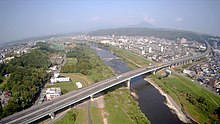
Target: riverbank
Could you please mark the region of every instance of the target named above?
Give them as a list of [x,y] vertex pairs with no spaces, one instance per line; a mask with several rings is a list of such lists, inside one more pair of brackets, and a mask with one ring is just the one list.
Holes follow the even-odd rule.
[[[112,91],[104,95],[104,98],[102,102],[100,102],[104,105],[101,108],[93,105],[94,100],[91,104],[91,106],[87,107],[86,111],[90,110],[92,112],[90,113],[85,114],[85,110],[80,110],[70,109],[76,114],[69,113],[62,119],[58,122],[68,122],[72,121],[72,123],[77,123],[79,122],[84,123],[88,123],[80,119],[82,118],[89,120],[88,119],[89,115],[91,117],[92,123],[97,124],[105,123],[103,124],[112,123],[121,123],[121,122],[129,124],[138,123],[148,124],[150,122],[145,115],[141,111],[137,101],[134,100],[136,99],[131,96],[133,95],[134,97],[134,93],[130,93],[130,91],[124,88],[119,88],[121,89],[115,89]],[[91,59],[97,63],[94,64],[98,65],[102,65],[106,67],[104,72],[101,70],[104,70],[97,67],[89,69],[92,70],[97,68],[100,70],[98,71],[91,71],[91,73],[98,73],[108,75],[112,73],[114,76],[114,72],[112,68],[105,64],[104,63],[101,56],[99,58],[98,56],[93,54],[91,58]],[[70,64],[69,65],[73,66],[77,65],[77,63],[69,62]],[[90,79],[94,79],[89,76],[91,75],[82,75]],[[94,49],[91,51],[96,50],[97,50],[101,53],[102,49]],[[71,118],[74,114],[75,115],[75,119]],[[70,73],[61,73],[64,74],[72,74]],[[69,59],[69,61],[75,60],[73,59]],[[94,60],[94,58],[100,60]],[[79,116],[83,116],[84,117],[79,117]],[[96,98],[99,99],[100,97]],[[110,50],[109,53],[111,53]],[[87,51],[86,54],[88,53]],[[136,97],[137,99],[137,94]]]
[[[217,95],[212,93],[199,85],[188,79],[183,76],[179,76],[174,73],[168,77],[164,77],[159,74],[159,72],[155,75],[150,75],[149,77],[165,92],[170,95],[181,108],[184,113],[194,121],[198,123],[215,123],[219,122],[218,115],[216,112],[217,111],[219,107],[220,99]],[[166,72],[161,72],[164,73]]]
[[185,114],[181,111],[181,109],[173,99],[173,98],[164,92],[154,81],[149,78],[144,78],[145,82],[146,81],[156,88],[160,93],[162,95],[166,98],[166,104],[172,111],[173,109],[173,111],[178,117],[182,122],[186,123],[190,123],[190,119],[187,118]]
[[133,53],[130,51],[123,49],[118,48],[113,46],[109,46],[108,49],[115,55],[121,59],[128,64],[129,68],[134,69],[141,68],[139,67],[147,66],[151,63],[152,64],[153,62],[147,59],[140,55]]

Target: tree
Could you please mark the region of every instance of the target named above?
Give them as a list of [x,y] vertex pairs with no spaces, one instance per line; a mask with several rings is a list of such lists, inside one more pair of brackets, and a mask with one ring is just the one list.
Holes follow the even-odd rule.
[[218,116],[219,121],[220,119],[220,108],[219,106],[216,110],[215,108],[215,114],[219,115]]
[[66,89],[62,89],[62,94],[64,94],[68,93],[68,90]]
[[0,118],[2,118],[3,109],[2,108],[1,99],[0,101]]

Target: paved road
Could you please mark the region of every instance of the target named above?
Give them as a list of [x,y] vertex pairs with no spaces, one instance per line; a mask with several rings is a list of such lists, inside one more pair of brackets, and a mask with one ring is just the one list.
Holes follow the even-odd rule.
[[144,67],[124,73],[122,74],[99,82],[88,86],[78,90],[74,91],[71,92],[61,96],[56,99],[32,107],[23,111],[19,112],[15,114],[2,119],[0,123],[16,123],[14,124],[23,123],[30,123],[43,117],[48,115],[49,114],[57,111],[70,105],[78,102],[102,91],[109,88],[126,81],[134,77],[147,73],[178,63],[185,61],[191,60],[195,60],[205,56],[205,55],[209,53],[211,49],[208,43],[206,41],[207,48],[206,52],[203,53],[192,57],[192,56],[187,57],[163,63],[160,63],[160,65],[154,64],[156,65],[152,65],[149,67]]

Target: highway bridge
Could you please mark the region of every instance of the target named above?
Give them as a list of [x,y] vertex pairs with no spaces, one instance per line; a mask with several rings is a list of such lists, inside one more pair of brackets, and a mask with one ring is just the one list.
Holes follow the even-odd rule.
[[206,56],[211,52],[211,48],[209,44],[206,42],[206,51],[200,54],[194,56],[190,56],[171,61],[153,65],[146,67],[142,67],[138,69],[127,72],[113,77],[96,83],[83,88],[75,91],[70,92],[61,96],[56,99],[32,107],[2,119],[0,123],[5,124],[5,123],[12,124],[25,123],[23,124],[31,123],[44,117],[50,115],[52,119],[54,117],[54,113],[64,108],[68,107],[88,98],[92,98],[95,94],[99,93],[107,89],[115,86],[122,83],[127,82],[128,88],[130,85],[130,80],[135,77],[148,73],[153,73],[163,68],[174,66],[179,64],[183,64],[192,62],[200,59]]

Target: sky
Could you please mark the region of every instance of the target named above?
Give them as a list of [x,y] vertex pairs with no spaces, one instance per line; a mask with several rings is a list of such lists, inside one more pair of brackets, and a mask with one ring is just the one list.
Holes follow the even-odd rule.
[[89,31],[100,29],[109,28],[125,27],[129,25],[134,25],[143,22],[147,22],[155,27],[162,28],[167,28],[187,30],[220,36],[220,0],[0,0],[0,43],[21,39],[25,38],[55,34],[76,32]]

